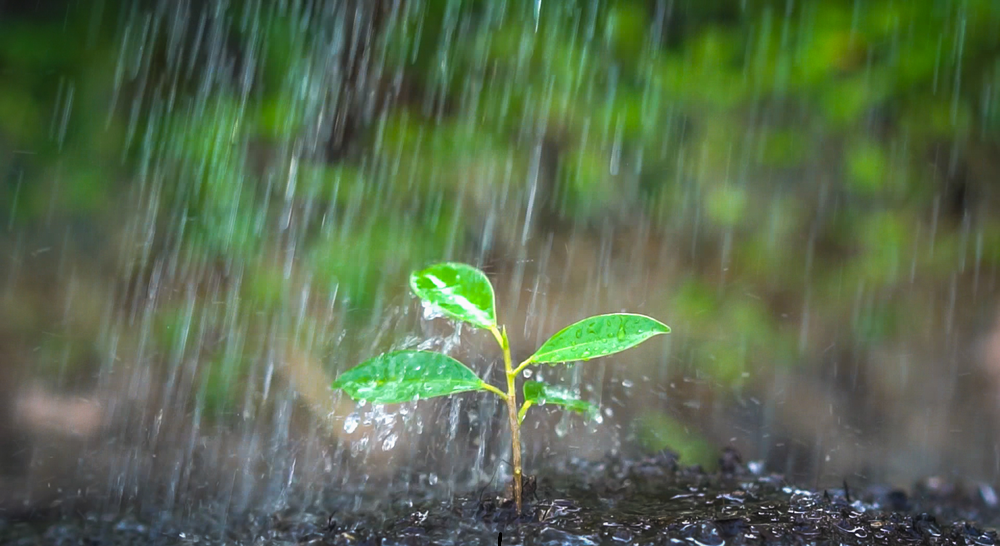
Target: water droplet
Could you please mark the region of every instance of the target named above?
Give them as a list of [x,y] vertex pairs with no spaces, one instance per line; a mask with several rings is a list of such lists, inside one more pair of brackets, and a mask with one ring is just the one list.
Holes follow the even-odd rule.
[[426,301],[421,301],[422,311],[422,318],[427,321],[445,317],[445,316],[437,306],[430,303]]
[[388,451],[394,448],[395,445],[398,438],[398,434],[391,434],[386,437],[382,444],[382,451]]
[[357,428],[359,424],[360,420],[359,416],[356,412],[351,414],[345,419],[344,426],[344,431],[349,434],[354,432]]
[[431,485],[436,485],[438,482],[438,478],[437,474],[433,473],[430,473],[428,477],[428,483]]
[[554,429],[555,432],[558,437],[561,438],[565,437],[569,431],[569,424],[568,420],[564,417],[557,423]]
[[547,527],[540,532],[538,536],[541,542],[537,543],[546,546],[598,546],[597,538],[587,535],[578,535],[551,527]]
[[531,378],[533,374],[533,371],[529,369],[525,369],[523,372],[523,376],[526,378]]

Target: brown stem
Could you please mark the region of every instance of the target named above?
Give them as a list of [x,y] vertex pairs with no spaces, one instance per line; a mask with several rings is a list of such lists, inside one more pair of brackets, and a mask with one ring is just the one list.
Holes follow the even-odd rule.
[[507,392],[506,401],[508,408],[508,414],[512,440],[513,489],[516,507],[519,515],[522,510],[522,469],[520,435],[520,423],[518,417],[518,402],[516,388],[516,379],[518,372],[513,369],[508,339],[505,330],[495,334],[503,350],[505,369],[507,380]]
[[508,395],[507,399],[508,413],[511,430],[512,442],[513,484],[513,488],[516,506],[519,514],[522,512],[522,470],[520,436],[520,426],[517,414],[517,398],[515,388],[515,380],[516,376],[512,373],[508,373]]

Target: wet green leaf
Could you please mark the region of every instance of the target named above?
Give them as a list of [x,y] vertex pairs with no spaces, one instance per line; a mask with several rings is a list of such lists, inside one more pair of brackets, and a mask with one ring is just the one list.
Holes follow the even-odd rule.
[[442,396],[474,390],[483,390],[483,383],[473,371],[460,362],[444,354],[422,351],[399,351],[384,354],[366,361],[342,374],[333,384],[334,389],[344,389],[352,399],[379,404],[390,404]]
[[618,313],[592,317],[569,326],[557,333],[544,343],[529,360],[535,363],[557,363],[591,359],[616,353],[631,348],[656,335],[670,333],[670,328],[656,320],[642,315]]
[[493,287],[484,272],[463,263],[438,263],[424,270],[413,272],[410,277],[410,284],[413,291],[417,296],[433,305],[440,311],[451,318],[469,323],[480,328],[488,329],[496,325]]
[[524,397],[526,402],[531,402],[538,405],[553,404],[561,406],[573,411],[585,414],[592,418],[598,418],[599,408],[595,405],[580,399],[573,393],[567,389],[536,381],[526,381],[523,386]]

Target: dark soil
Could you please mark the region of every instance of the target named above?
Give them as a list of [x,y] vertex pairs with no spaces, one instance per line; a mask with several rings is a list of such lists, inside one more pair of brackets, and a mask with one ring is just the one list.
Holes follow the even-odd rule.
[[474,494],[450,499],[435,498],[429,493],[398,493],[382,499],[362,499],[355,495],[334,497],[320,505],[251,516],[216,518],[207,508],[200,517],[181,519],[162,514],[100,516],[94,513],[44,518],[40,514],[0,520],[0,545],[241,544],[245,545],[290,544],[354,546],[367,545],[493,545],[502,539],[502,545],[673,545],[712,546],[750,544],[801,544],[998,545],[997,532],[990,527],[1000,520],[997,499],[990,487],[964,487],[932,479],[914,488],[913,494],[879,486],[812,491],[790,487],[780,476],[751,472],[731,450],[723,455],[721,471],[709,474],[695,468],[680,468],[672,456],[665,455],[639,460],[612,458],[598,462],[569,461],[546,470],[519,518],[510,501],[492,496]]

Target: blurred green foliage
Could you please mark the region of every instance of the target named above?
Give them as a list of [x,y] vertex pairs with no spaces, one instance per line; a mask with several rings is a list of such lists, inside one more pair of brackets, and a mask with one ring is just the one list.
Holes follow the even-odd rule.
[[703,440],[696,431],[664,413],[655,411],[647,411],[639,416],[633,426],[633,430],[638,440],[644,448],[652,452],[668,450],[677,454],[679,463],[683,465],[699,465],[707,471],[711,472],[715,470],[718,465],[718,451]]
[[[504,202],[503,212],[517,217],[533,171],[550,187],[538,207],[568,226],[599,221],[621,211],[650,220],[655,234],[696,243],[701,255],[727,255],[725,280],[718,264],[690,257],[689,277],[675,292],[660,294],[657,312],[696,344],[694,364],[724,385],[739,385],[749,370],[807,360],[818,343],[781,319],[784,309],[820,314],[817,326],[848,322],[866,343],[906,334],[905,320],[928,310],[901,293],[949,282],[964,257],[995,265],[1000,249],[1000,225],[985,215],[947,209],[956,191],[975,196],[988,177],[949,178],[949,165],[977,164],[995,153],[1000,129],[1000,6],[992,0],[881,2],[838,0],[715,2],[468,1],[407,2],[372,25],[366,67],[374,82],[361,93],[316,88],[333,81],[321,72],[323,26],[267,3],[251,25],[237,15],[227,19],[228,39],[246,62],[254,65],[252,93],[205,72],[212,65],[192,63],[190,79],[179,78],[169,111],[156,101],[132,102],[157,70],[172,75],[167,45],[139,60],[153,75],[144,76],[125,60],[140,27],[111,1],[100,17],[81,5],[55,18],[0,17],[0,221],[30,228],[56,216],[118,218],[123,186],[133,190],[159,175],[155,208],[172,249],[207,261],[220,261],[243,272],[239,293],[252,308],[294,316],[290,285],[311,282],[317,298],[335,301],[361,322],[376,315],[406,272],[424,263],[469,254],[489,206]],[[333,116],[354,127],[337,153],[303,152],[318,122]],[[240,368],[241,356],[224,352],[203,379],[208,399],[229,383],[221,374]],[[395,85],[396,93],[365,116],[364,93],[377,94]],[[160,346],[169,354],[179,328],[164,327]],[[126,176],[119,169],[126,141],[130,143]],[[347,70],[345,90],[361,76]]]
[[114,159],[121,154],[122,124],[109,121],[107,94],[112,88],[114,73],[113,41],[95,29],[86,9],[68,9],[58,21],[28,17],[0,17],[0,204],[0,220],[4,225],[33,226],[54,216],[86,219],[108,212],[108,199],[120,187]]

